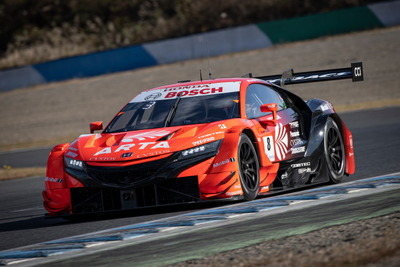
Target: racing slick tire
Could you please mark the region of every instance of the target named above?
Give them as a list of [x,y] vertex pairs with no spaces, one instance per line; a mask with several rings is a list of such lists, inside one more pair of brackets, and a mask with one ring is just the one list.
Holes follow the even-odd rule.
[[344,174],[345,168],[345,150],[343,141],[341,133],[337,125],[333,119],[329,118],[328,119],[325,126],[324,135],[324,152],[327,165],[327,170],[329,177],[330,182],[335,184],[340,182]]
[[240,179],[241,184],[243,192],[244,199],[248,201],[256,198],[258,194],[259,188],[259,163],[257,154],[255,149],[249,137],[245,134],[241,134],[238,146],[238,163]]

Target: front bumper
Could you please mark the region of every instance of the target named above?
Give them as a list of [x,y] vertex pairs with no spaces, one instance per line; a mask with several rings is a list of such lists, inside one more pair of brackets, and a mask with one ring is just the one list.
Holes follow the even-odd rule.
[[[178,152],[163,158],[142,163],[123,166],[112,166],[83,163],[81,170],[65,167],[65,181],[75,180],[79,186],[69,186],[65,188],[49,189],[44,192],[46,209],[53,215],[67,212],[69,215],[117,211],[184,203],[202,202],[199,186],[199,180],[209,167],[211,163],[206,163],[216,155],[217,150],[192,157],[181,159]],[[62,209],[47,209],[48,203],[61,201],[66,206]],[[52,198],[61,192],[65,193],[67,190],[69,195],[61,200]],[[196,168],[201,163],[205,163],[201,169]]]
[[199,190],[197,177],[191,177],[175,178],[166,180],[161,183],[157,184],[130,189],[105,188],[93,187],[70,188],[71,196],[72,214],[99,213],[103,212],[129,210],[139,208],[150,207],[173,204],[198,202],[202,201],[199,197]]

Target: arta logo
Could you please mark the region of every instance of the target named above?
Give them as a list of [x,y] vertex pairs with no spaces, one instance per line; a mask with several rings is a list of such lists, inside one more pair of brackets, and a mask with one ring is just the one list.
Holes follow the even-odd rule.
[[279,160],[283,160],[285,158],[288,148],[288,137],[287,132],[281,122],[276,126],[275,133],[275,147],[276,155]]
[[92,156],[97,156],[103,154],[117,153],[121,151],[128,151],[124,153],[130,153],[130,149],[135,146],[137,145],[139,150],[148,149],[149,149],[170,148],[168,143],[167,141],[164,141],[160,142],[144,142],[136,144],[129,144],[121,145],[116,148],[112,147],[107,147],[99,151]]
[[169,134],[170,132],[171,131],[162,130],[160,131],[153,131],[145,132],[129,136],[129,137],[123,139],[122,142],[127,143],[133,142],[135,138],[136,139],[140,141],[143,141],[147,139],[153,139],[162,137]]

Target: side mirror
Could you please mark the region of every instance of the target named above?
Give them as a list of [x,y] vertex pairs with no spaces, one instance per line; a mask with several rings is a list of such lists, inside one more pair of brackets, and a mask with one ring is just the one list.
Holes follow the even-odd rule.
[[264,124],[268,126],[276,126],[277,122],[277,116],[276,112],[278,111],[278,105],[275,103],[271,103],[269,104],[265,104],[260,106],[261,113],[262,112],[268,113],[268,112],[272,113],[272,117],[261,118],[260,123]]
[[94,133],[94,131],[98,130],[102,130],[103,128],[103,122],[101,121],[97,121],[95,122],[91,122],[90,125],[90,133]]

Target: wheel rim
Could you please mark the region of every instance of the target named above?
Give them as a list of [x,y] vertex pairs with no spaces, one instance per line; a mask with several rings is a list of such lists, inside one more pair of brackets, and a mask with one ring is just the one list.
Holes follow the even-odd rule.
[[339,174],[342,172],[343,164],[343,152],[341,139],[338,132],[334,128],[330,128],[328,132],[327,141],[327,146],[328,162],[331,170],[337,174]]
[[253,151],[248,143],[244,143],[241,147],[240,154],[240,169],[242,174],[243,182],[246,186],[248,189],[252,190],[256,188],[257,188],[257,164],[255,156]]

